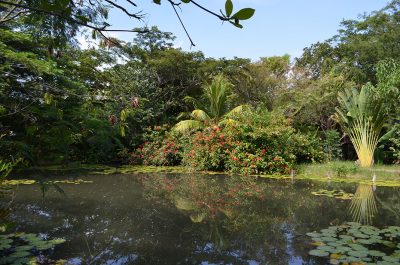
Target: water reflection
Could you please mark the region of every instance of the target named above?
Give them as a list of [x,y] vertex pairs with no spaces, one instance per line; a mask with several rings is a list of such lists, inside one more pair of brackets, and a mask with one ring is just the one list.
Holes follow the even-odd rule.
[[350,213],[354,222],[357,222],[363,224],[371,225],[374,218],[378,211],[376,200],[376,196],[374,191],[373,186],[364,184],[359,184],[350,205]]
[[[227,176],[181,175],[139,175],[87,176],[86,180],[93,180],[94,184],[62,185],[67,197],[51,190],[44,201],[36,186],[23,186],[17,194],[12,219],[19,224],[17,230],[38,233],[45,233],[52,237],[64,237],[68,242],[59,247],[54,254],[57,258],[65,258],[72,264],[253,264],[325,264],[307,254],[310,250],[309,239],[304,235],[308,232],[325,228],[333,224],[338,225],[348,220],[347,209],[357,201],[351,202],[326,197],[314,196],[311,192],[326,187],[328,183],[313,183],[296,180],[292,185],[292,180],[260,180]],[[400,202],[398,189],[379,188],[379,200],[389,205]],[[387,209],[381,209],[373,215],[382,225],[398,223],[400,219]],[[333,188],[351,191],[354,185],[331,183]],[[360,198],[366,198],[364,191],[360,188]],[[371,206],[361,206],[360,209],[371,209]],[[37,215],[38,211],[47,215]]]

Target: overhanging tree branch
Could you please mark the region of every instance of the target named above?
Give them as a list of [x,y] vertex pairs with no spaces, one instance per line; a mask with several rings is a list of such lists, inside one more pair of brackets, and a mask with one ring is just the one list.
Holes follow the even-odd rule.
[[189,1],[199,8],[208,13],[218,18],[223,21],[229,21],[230,19],[230,18],[222,16],[204,7],[196,2],[192,0]]
[[[130,13],[127,9],[122,6],[115,3],[109,0],[104,0],[108,3],[114,7],[119,9],[121,10],[130,17],[136,18],[136,19],[140,20],[144,17],[141,15],[140,16],[140,12],[138,13]],[[130,1],[128,1],[128,2],[134,4]]]
[[[11,0],[0,0],[0,4],[10,7],[6,15],[0,18],[0,24],[5,23],[27,13],[31,16],[35,17],[36,13],[46,14],[64,20],[70,24],[68,26],[75,27],[72,38],[76,35],[76,28],[85,27],[94,30],[94,36],[98,35],[106,39],[111,43],[116,44],[115,41],[105,35],[104,32],[119,32],[142,33],[148,32],[148,30],[142,30],[138,28],[132,29],[109,29],[110,25],[107,22],[107,18],[108,8],[114,8],[122,12],[131,18],[142,20],[145,15],[141,12],[131,12],[128,7],[137,7],[136,0],[91,0],[69,1],[51,1],[51,3],[44,1],[36,1],[32,4],[28,1],[19,0],[15,1]],[[233,5],[231,0],[226,0],[225,7],[225,12],[220,10],[221,14],[214,12],[193,0],[179,0],[177,3],[172,0],[167,0],[171,5],[192,46],[196,46],[195,45],[189,34],[183,21],[178,12],[176,7],[180,7],[182,3],[191,3],[200,9],[222,21],[226,21],[237,27],[242,28],[240,21],[250,19],[254,13],[254,9],[250,8],[243,8],[232,15]],[[51,26],[47,29],[49,32],[56,31],[57,27],[64,27],[67,25],[62,25]],[[162,0],[153,0],[154,3],[161,4]],[[70,36],[64,36],[63,42]]]
[[57,12],[47,10],[22,4],[9,2],[7,1],[0,0],[0,3],[3,4],[16,7],[22,8],[31,11],[39,12],[53,16],[55,16],[70,22],[75,23],[78,25],[92,29],[101,32],[124,32],[141,33],[145,33],[149,31],[147,30],[133,29],[109,29],[105,26],[101,27],[89,24],[81,21],[72,17],[66,16],[63,15]]
[[175,6],[179,6],[179,4],[172,1],[173,0],[168,0],[175,12],[175,13],[179,20],[189,40],[191,44],[191,47],[195,45],[188,32],[184,24],[177,11]]

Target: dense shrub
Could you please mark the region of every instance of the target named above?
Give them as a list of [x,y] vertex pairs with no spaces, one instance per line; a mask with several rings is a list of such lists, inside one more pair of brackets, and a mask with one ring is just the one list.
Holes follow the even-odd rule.
[[290,140],[287,144],[287,148],[291,149],[292,154],[296,157],[296,163],[309,163],[322,162],[328,158],[328,154],[324,148],[326,147],[326,143],[316,134],[305,134],[297,133],[292,136]]
[[135,164],[139,164],[159,166],[172,166],[181,164],[183,147],[175,136],[168,133],[168,126],[157,126],[152,129],[150,127],[146,132],[145,137],[146,141],[142,144],[138,146],[132,156],[131,162]]
[[242,174],[260,174],[289,173],[296,163],[309,162],[318,162],[325,159],[322,141],[316,135],[304,135],[297,132],[291,127],[291,121],[279,113],[272,113],[265,111],[248,111],[237,116],[234,123],[226,126],[214,126],[198,131],[182,135],[175,135],[163,127],[148,131],[145,144],[139,146],[133,156],[133,162],[148,165],[176,165],[181,164],[199,170],[225,171]]
[[258,174],[289,173],[295,163],[304,162],[314,162],[321,161],[325,158],[321,141],[315,137],[311,137],[297,133],[290,125],[290,120],[286,119],[282,114],[276,113],[270,113],[266,111],[259,111],[242,113],[234,118],[239,122],[224,128],[215,126],[194,134],[191,143],[185,147],[184,164],[200,170],[223,170],[236,173],[245,174]]
[[232,136],[227,137],[226,133],[222,131],[220,127],[215,126],[212,128],[208,128],[203,131],[196,133],[192,135],[191,140],[186,147],[184,159],[184,164],[196,169],[201,170],[225,170],[225,165],[228,158],[228,155],[230,148],[231,150],[234,144]]

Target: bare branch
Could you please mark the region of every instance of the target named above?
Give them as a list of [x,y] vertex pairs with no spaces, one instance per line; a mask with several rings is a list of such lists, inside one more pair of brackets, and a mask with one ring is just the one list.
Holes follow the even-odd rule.
[[115,3],[109,0],[104,0],[108,3],[114,7],[121,10],[130,17],[136,18],[136,19],[140,20],[144,17],[140,15],[140,11],[139,13],[130,13],[127,9],[122,6]]
[[6,16],[1,19],[0,20],[0,24],[5,23],[14,19],[23,14],[28,13],[30,12],[28,11],[21,11],[12,16],[7,18],[6,17],[10,15],[8,15]]
[[231,20],[227,17],[225,17],[214,12],[204,7],[196,2],[192,0],[189,1],[198,7],[206,12],[215,16],[221,20],[224,21],[228,21]]
[[126,0],[127,2],[136,7],[138,6],[133,2],[130,0]]
[[[0,19],[0,21],[2,21],[6,19],[14,12],[17,7],[15,6],[11,7],[10,7],[9,11],[7,13],[4,17]],[[18,1],[16,2],[19,3],[22,1],[20,0]]]
[[185,26],[176,9],[175,6],[179,6],[179,4],[175,3],[171,0],[168,0],[170,3],[175,12],[175,13],[179,20],[189,40],[191,44],[191,47],[195,45],[188,32]]

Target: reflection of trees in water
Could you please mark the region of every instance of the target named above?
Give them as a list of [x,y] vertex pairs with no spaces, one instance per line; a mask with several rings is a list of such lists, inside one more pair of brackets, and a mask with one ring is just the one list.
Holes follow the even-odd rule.
[[378,197],[376,197],[377,201],[381,207],[382,209],[387,210],[387,212],[388,216],[386,218],[391,221],[394,225],[400,223],[400,188],[398,187],[392,187],[389,193],[387,189],[382,191],[384,198],[385,199],[382,199]]
[[355,195],[351,202],[350,209],[350,213],[354,222],[358,222],[364,224],[372,224],[373,219],[378,212],[375,194],[372,186],[370,185],[360,184],[357,188]]
[[[33,212],[22,209],[14,216],[24,227],[33,232],[51,231],[49,235],[53,237],[66,237],[67,243],[58,250],[61,258],[79,257],[85,264],[103,264],[107,261],[127,261],[127,264],[199,264],[205,261],[212,263],[248,264],[247,260],[255,260],[263,264],[288,264],[294,256],[306,262],[309,249],[302,235],[331,222],[336,218],[344,220],[346,214],[335,200],[317,199],[310,192],[316,188],[304,183],[293,184],[282,181],[258,181],[254,179],[242,179],[234,177],[218,177],[191,175],[168,176],[152,174],[148,175],[103,177],[96,176],[94,184],[63,186],[69,198],[51,191],[45,200],[34,204],[35,208]],[[24,191],[18,202],[25,206],[37,200],[41,192],[31,190],[33,187],[24,187]],[[37,212],[47,212],[49,217],[38,217]]]
[[[262,263],[281,264],[288,264],[293,257],[306,257],[308,250],[300,235],[315,229],[310,227],[320,222],[327,223],[333,221],[332,216],[339,216],[334,210],[341,211],[340,207],[334,207],[335,201],[317,200],[312,196],[308,186],[295,187],[290,183],[279,181],[258,181],[254,179],[224,178],[219,181],[212,180],[209,176],[188,175],[177,178],[158,178],[154,176],[141,180],[149,200],[161,202],[160,198],[164,198],[164,204],[173,205],[193,223],[184,229],[198,235],[202,238],[199,245],[211,243],[214,251],[227,254],[236,252],[239,257],[254,259]],[[332,209],[330,213],[320,216],[321,210],[327,208]],[[331,207],[326,205],[333,203]]]

